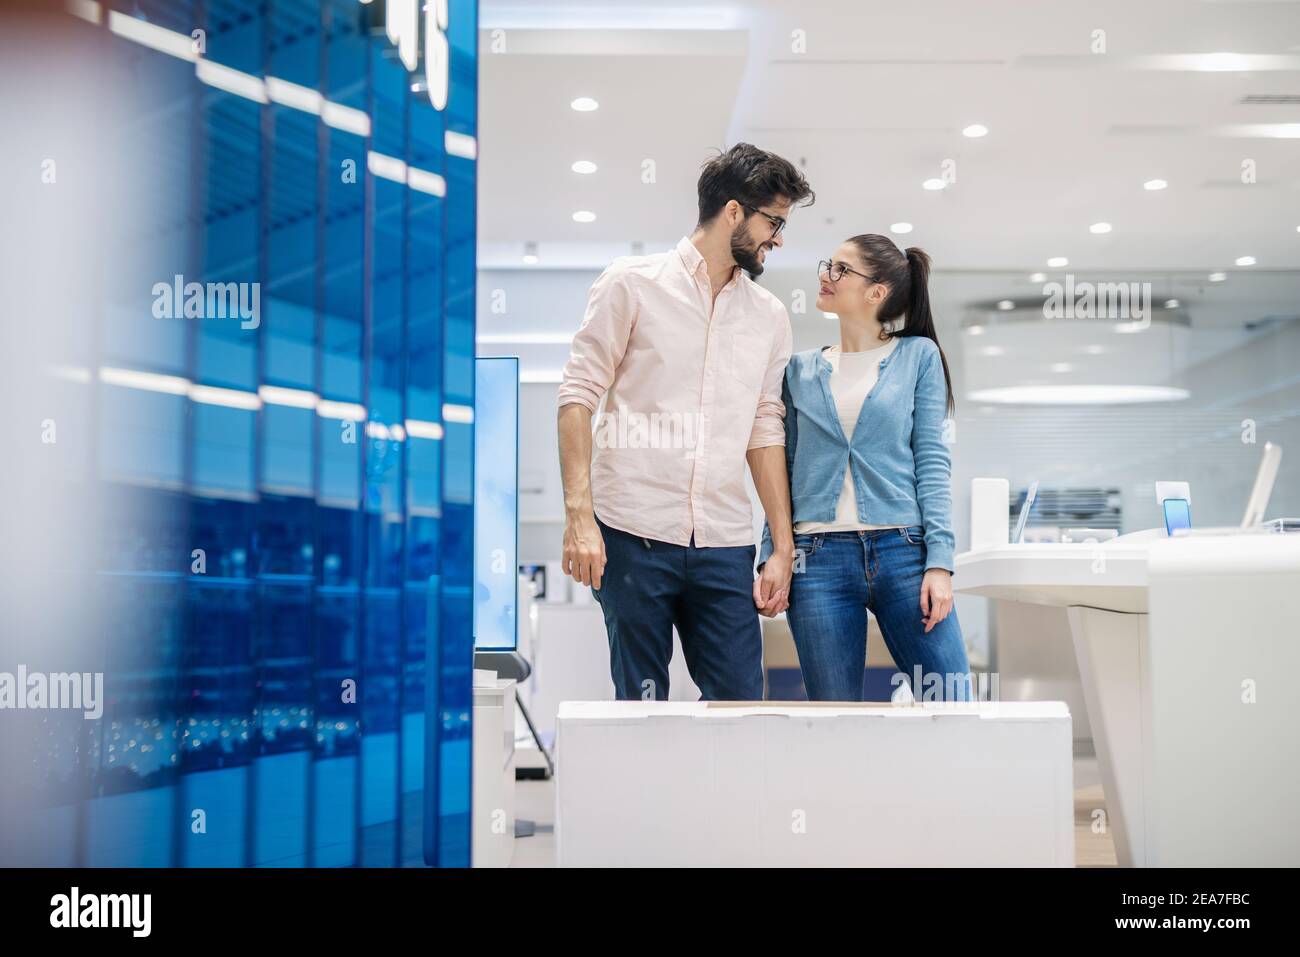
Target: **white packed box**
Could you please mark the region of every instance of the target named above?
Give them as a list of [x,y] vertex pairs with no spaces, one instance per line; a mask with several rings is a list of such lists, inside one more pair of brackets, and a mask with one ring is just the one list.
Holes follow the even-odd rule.
[[602,701],[563,703],[559,712],[556,835],[558,864],[567,866],[1074,866],[1071,719],[1062,702],[925,703],[911,706],[868,704]]

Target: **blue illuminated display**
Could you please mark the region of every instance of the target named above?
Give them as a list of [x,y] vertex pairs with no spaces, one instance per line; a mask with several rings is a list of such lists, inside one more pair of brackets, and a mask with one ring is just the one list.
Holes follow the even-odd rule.
[[[39,863],[104,866],[469,866],[471,729],[477,4],[471,0],[432,3],[436,38],[421,15],[418,69],[409,70],[383,21],[385,4],[340,0],[139,0],[125,26],[122,12],[91,25],[138,77],[139,180],[122,186],[151,196],[147,211],[114,239],[141,266],[114,281],[88,351],[73,358],[90,371],[77,387],[92,390],[93,444],[77,482],[92,483],[105,502],[105,527],[94,556],[94,584],[108,610],[95,641],[105,679],[105,709],[93,731],[71,724],[49,725],[47,807],[37,812],[75,833],[63,848],[42,850]],[[444,78],[443,109],[435,108],[428,77]]]

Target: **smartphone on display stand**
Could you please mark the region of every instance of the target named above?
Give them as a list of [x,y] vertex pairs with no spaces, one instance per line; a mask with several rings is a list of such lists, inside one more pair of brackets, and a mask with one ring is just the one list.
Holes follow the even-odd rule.
[[1174,536],[1181,530],[1191,530],[1190,507],[1188,500],[1179,498],[1167,498],[1162,502],[1168,536]]

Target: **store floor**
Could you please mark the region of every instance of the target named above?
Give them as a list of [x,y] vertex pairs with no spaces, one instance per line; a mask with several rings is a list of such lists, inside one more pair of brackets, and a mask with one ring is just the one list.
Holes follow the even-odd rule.
[[[1105,808],[1097,760],[1094,755],[1081,755],[1074,758],[1074,795],[1076,864],[1080,867],[1115,867],[1116,860],[1112,838],[1109,833],[1094,833],[1094,819],[1105,819],[1096,812]],[[512,867],[551,867],[555,866],[554,810],[555,798],[554,781],[524,780],[516,782],[516,813],[519,818],[537,822],[537,832],[534,836],[516,840]]]

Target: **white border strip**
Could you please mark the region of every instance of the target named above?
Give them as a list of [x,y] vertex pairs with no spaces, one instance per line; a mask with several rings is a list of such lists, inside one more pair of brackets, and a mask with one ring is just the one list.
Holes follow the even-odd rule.
[[444,143],[445,151],[450,155],[471,160],[475,160],[477,156],[477,141],[474,136],[452,131],[446,131],[444,135]]
[[198,58],[192,38],[131,16],[126,15],[114,10],[109,10],[108,28],[111,32],[128,40],[190,62],[196,62]]
[[443,198],[446,194],[446,181],[441,175],[414,167],[408,167],[407,185],[412,189]]
[[[404,423],[387,424],[369,420],[366,406],[356,403],[322,399],[313,391],[263,384],[257,392],[193,383],[185,377],[139,370],[105,366],[98,369],[98,380],[109,385],[187,397],[194,402],[253,411],[272,405],[311,409],[322,418],[367,422],[366,431],[371,437],[399,441],[414,438],[437,441],[444,439],[445,429],[442,423],[408,418]],[[446,422],[469,425],[475,419],[472,406],[448,403],[442,407]],[[45,371],[55,377],[83,383],[90,382],[90,370],[76,367],[48,366]]]
[[262,104],[270,102],[267,91],[267,85],[261,78],[245,73],[209,60],[199,59],[196,63],[196,75],[198,79],[208,85]]
[[272,102],[318,116],[322,114],[325,98],[316,90],[275,77],[267,77],[265,82],[267,94]]
[[330,101],[325,101],[320,115],[322,119],[328,126],[363,137],[369,137],[371,132],[371,123],[369,115],[360,110]]
[[474,411],[472,406],[460,404],[445,403],[443,407],[443,420],[448,423],[463,424],[472,424],[474,420]]
[[405,184],[407,179],[407,164],[400,159],[370,150],[367,155],[367,166],[370,173],[378,177]]

